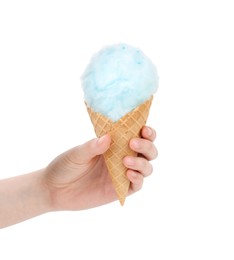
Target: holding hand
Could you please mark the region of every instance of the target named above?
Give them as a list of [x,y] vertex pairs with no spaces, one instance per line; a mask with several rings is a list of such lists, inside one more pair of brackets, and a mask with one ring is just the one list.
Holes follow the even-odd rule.
[[[3,180],[0,181],[0,228],[8,226],[42,214],[48,212],[60,210],[79,210],[86,209],[98,206],[114,201],[117,197],[115,192],[104,161],[103,154],[110,147],[111,139],[109,135],[105,135],[98,139],[94,139],[72,149],[62,154],[55,159],[45,168],[35,172]],[[130,181],[129,195],[141,189],[144,177],[149,176],[152,172],[152,167],[149,161],[157,158],[157,150],[153,143],[156,136],[155,131],[148,127],[143,127],[141,134],[142,138],[135,138],[130,141],[129,145],[131,149],[140,155],[137,157],[126,156],[123,160],[124,165],[128,168],[127,176]]]
[[[102,154],[106,152],[110,146],[111,140],[109,135],[105,135],[98,139],[94,139],[72,149],[59,156],[53,161],[49,165],[45,170],[45,182],[49,190],[51,201],[51,206],[53,210],[77,210],[86,209],[102,205],[113,201],[117,199],[104,159]],[[153,143],[156,137],[155,131],[151,128],[147,127],[143,127],[141,133],[142,138],[135,138],[130,141],[129,145],[132,150],[139,153],[140,157],[132,157],[128,156],[123,159],[124,165],[128,168],[127,175],[131,183],[130,185],[129,194],[131,194],[141,189],[144,177],[149,176],[153,171],[152,166],[149,161],[155,159],[157,156],[157,150]]]

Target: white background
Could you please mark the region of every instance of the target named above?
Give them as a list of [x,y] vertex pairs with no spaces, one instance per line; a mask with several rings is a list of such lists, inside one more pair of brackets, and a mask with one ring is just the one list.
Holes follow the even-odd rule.
[[87,211],[50,213],[8,228],[0,230],[0,259],[136,259],[162,260],[167,259],[234,259],[234,134],[233,114],[234,108],[233,80],[234,64],[233,1],[200,0],[194,1],[166,1],[91,0],[79,1],[20,1],[0,0],[0,179],[29,172],[45,167],[56,155],[95,136],[83,103],[83,96],[80,86],[80,77],[92,54],[97,51],[104,45],[123,42],[139,47],[156,63],[160,77],[160,86],[155,98],[148,124],[156,128],[158,135],[156,143],[159,153],[158,159],[154,162],[154,174],[145,181],[143,190],[128,199],[123,209],[118,202]]

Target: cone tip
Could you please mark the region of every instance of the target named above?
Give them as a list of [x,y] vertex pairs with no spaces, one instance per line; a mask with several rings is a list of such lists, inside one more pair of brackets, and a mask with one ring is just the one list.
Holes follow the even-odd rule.
[[119,198],[119,201],[122,207],[123,207],[125,202],[125,198]]

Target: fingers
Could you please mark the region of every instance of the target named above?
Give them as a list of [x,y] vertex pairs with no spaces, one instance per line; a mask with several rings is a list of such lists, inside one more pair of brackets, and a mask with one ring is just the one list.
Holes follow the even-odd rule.
[[143,138],[153,142],[156,138],[156,132],[153,128],[146,126],[144,126],[141,131],[141,134]]
[[153,170],[153,168],[149,161],[150,160],[156,159],[156,158],[158,154],[157,150],[153,142],[156,138],[156,134],[155,130],[149,127],[144,126],[141,131],[141,134],[142,138],[134,138],[130,141],[129,145],[131,149],[141,155],[143,156],[141,157],[136,157],[126,156],[123,160],[124,165],[128,168],[127,175],[127,176],[131,183],[131,186],[130,193],[138,191],[142,188],[143,184],[144,177],[147,177],[152,174]]
[[134,138],[130,141],[130,145],[129,143],[131,149],[136,152],[143,155],[147,160],[153,160],[157,158],[158,152],[154,144],[150,141],[145,139],[139,138]]
[[127,172],[127,176],[131,183],[131,188],[130,193],[133,193],[138,191],[142,188],[143,184],[143,179],[144,179],[143,175],[132,170],[128,170]]
[[155,160],[158,154],[157,150],[153,142],[154,141],[156,137],[156,133],[155,130],[149,127],[144,126],[141,132],[142,138],[134,138],[131,140],[130,141],[129,145],[132,150],[142,155],[148,160]]
[[153,167],[152,166],[146,158],[138,157],[126,156],[123,160],[124,165],[128,168],[127,175],[127,176],[131,183],[131,191],[134,192],[139,191],[142,187],[143,183],[143,179],[151,175],[153,171]]
[[129,169],[136,171],[142,174],[143,177],[147,177],[152,174],[153,170],[153,168],[152,166],[145,158],[137,157],[126,156],[123,160],[124,165]]
[[93,139],[81,145],[76,147],[69,151],[70,154],[69,159],[74,162],[77,163],[84,163],[89,161],[96,156],[104,153],[110,147],[111,139],[110,135],[107,134],[99,138]]

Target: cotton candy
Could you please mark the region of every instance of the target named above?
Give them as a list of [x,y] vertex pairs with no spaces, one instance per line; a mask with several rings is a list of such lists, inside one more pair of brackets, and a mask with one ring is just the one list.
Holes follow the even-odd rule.
[[84,94],[84,98],[87,105],[89,107],[94,111],[100,113],[115,122],[142,103],[151,97],[151,95],[155,93],[158,87],[158,76],[156,67],[149,58],[145,56],[141,50],[126,44],[115,44],[117,45],[107,46],[94,55],[81,77],[81,81]]

